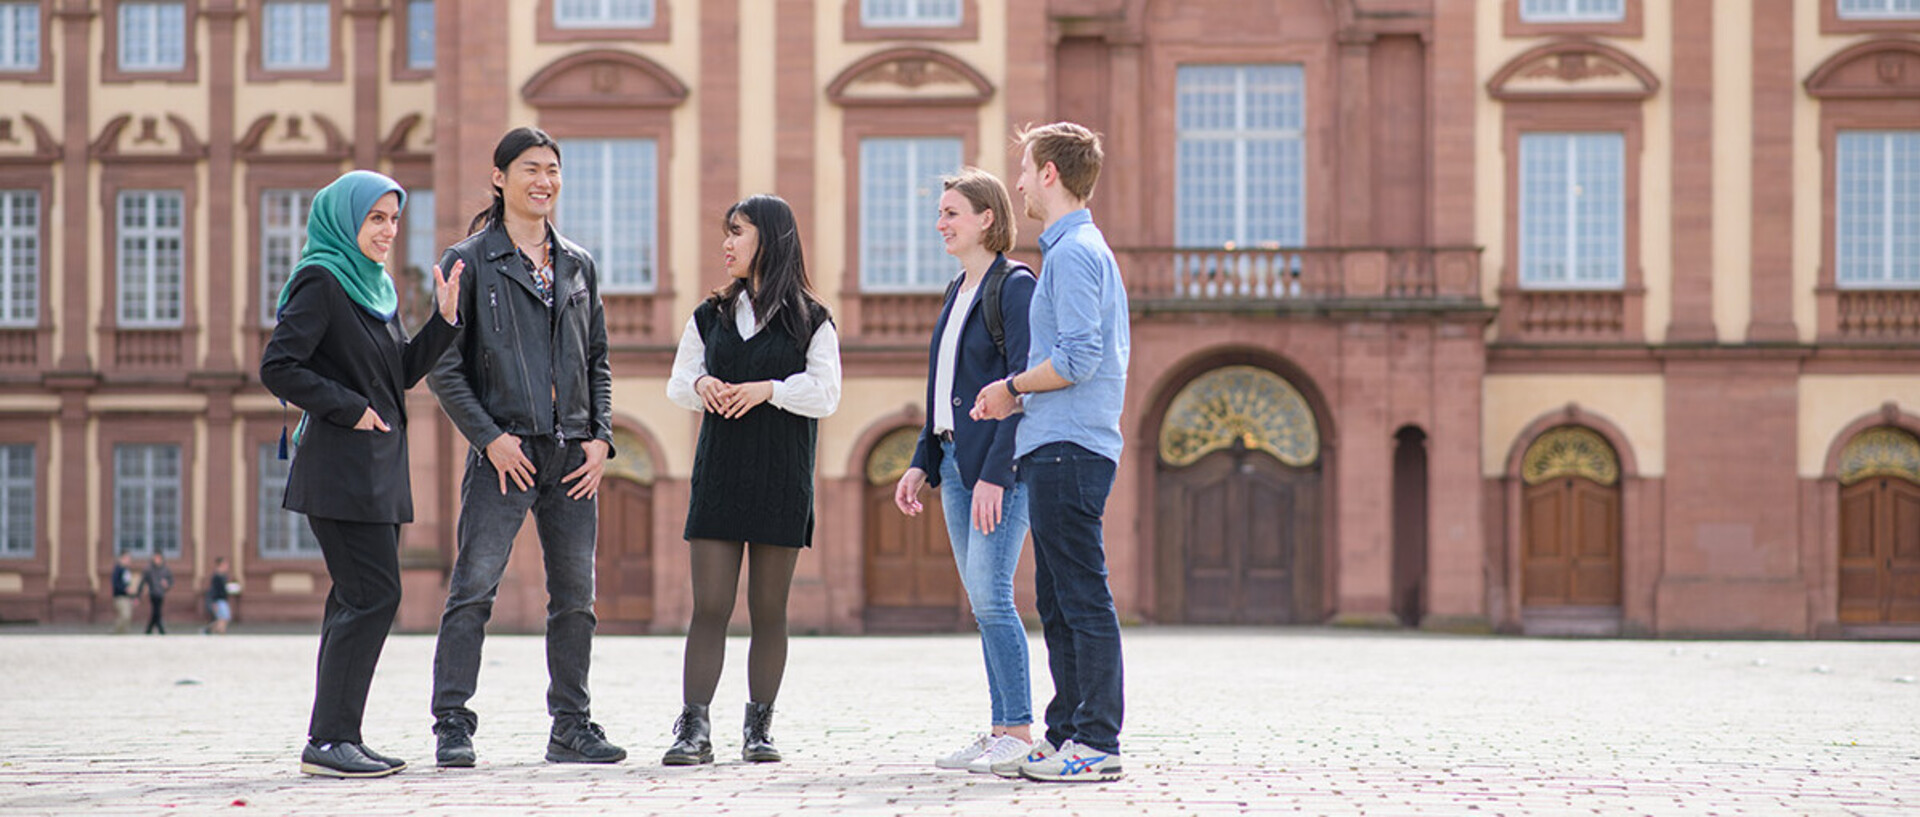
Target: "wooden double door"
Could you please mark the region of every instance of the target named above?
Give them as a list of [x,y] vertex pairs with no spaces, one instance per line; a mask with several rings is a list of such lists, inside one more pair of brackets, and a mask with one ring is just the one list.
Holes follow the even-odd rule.
[[1526,488],[1523,497],[1522,578],[1522,605],[1527,608],[1574,607],[1617,608],[1621,602],[1621,516],[1619,488],[1576,476],[1560,476]]
[[1840,498],[1839,620],[1844,624],[1920,624],[1920,485],[1898,477],[1876,476],[1842,488]]
[[927,489],[920,494],[924,509],[914,518],[901,514],[893,502],[893,482],[869,483],[863,502],[867,543],[865,551],[865,630],[874,633],[951,632],[970,626],[965,597],[946,529],[939,489]]
[[639,634],[648,632],[654,615],[652,535],[653,531],[652,486],[635,480],[611,476],[602,481],[596,560],[596,611],[598,631],[613,634]]
[[1320,621],[1320,469],[1292,468],[1266,453],[1238,447],[1210,453],[1189,466],[1176,468],[1162,464],[1157,478],[1156,526],[1159,549],[1159,617],[1161,621],[1203,624],[1277,624],[1310,623]]

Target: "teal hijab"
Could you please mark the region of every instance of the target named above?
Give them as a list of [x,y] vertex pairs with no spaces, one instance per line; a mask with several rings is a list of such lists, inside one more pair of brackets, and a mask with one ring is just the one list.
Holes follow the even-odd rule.
[[[398,194],[400,207],[404,207],[406,192],[394,179],[373,171],[354,169],[318,191],[313,200],[307,222],[307,238],[294,270],[311,265],[326,268],[356,304],[383,321],[391,320],[397,308],[397,294],[392,280],[382,264],[367,257],[357,243],[358,233],[372,206],[389,192]],[[279,295],[276,311],[284,310],[294,284],[291,274]]]

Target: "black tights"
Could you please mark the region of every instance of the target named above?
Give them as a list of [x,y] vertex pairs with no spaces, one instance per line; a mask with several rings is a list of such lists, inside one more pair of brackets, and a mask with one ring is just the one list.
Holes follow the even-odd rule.
[[749,560],[748,597],[751,631],[748,659],[749,698],[753,703],[772,704],[778,692],[786,663],[788,639],[786,610],[790,586],[799,553],[799,548],[706,539],[690,540],[694,610],[687,637],[683,674],[683,702],[710,705],[724,664],[727,630],[734,609],[743,551]]

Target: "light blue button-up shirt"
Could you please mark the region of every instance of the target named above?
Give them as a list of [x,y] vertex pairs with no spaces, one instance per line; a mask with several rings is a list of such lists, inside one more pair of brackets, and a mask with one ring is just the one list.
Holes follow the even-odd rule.
[[1120,424],[1130,352],[1129,305],[1116,258],[1087,210],[1079,209],[1060,218],[1038,238],[1044,259],[1030,308],[1030,339],[1028,369],[1050,359],[1056,372],[1074,385],[1060,390],[1025,395],[1023,417],[1016,435],[1016,456],[1022,456],[1043,445],[1056,442],[1071,442],[1118,463],[1124,443]]

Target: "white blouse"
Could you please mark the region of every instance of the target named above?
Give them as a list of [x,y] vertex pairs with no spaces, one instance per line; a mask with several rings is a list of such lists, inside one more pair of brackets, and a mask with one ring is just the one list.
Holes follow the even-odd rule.
[[[802,416],[816,418],[828,416],[836,410],[840,399],[842,382],[838,337],[832,321],[823,321],[813,334],[807,350],[805,371],[772,382],[773,390],[769,402],[778,408]],[[697,379],[708,374],[705,364],[705,344],[691,316],[685,325],[667,387],[667,397],[676,404],[691,411],[705,411],[704,403],[693,387]],[[734,317],[737,330],[743,339],[749,339],[766,327],[760,325],[748,296],[743,291],[735,301]]]

